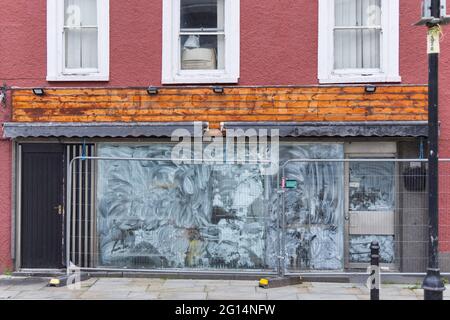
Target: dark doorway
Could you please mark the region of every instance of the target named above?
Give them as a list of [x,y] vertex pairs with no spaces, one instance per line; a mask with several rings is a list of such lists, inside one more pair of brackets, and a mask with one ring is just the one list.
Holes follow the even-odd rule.
[[63,264],[63,238],[64,192],[64,149],[62,144],[22,144],[21,201],[21,268],[61,268]]

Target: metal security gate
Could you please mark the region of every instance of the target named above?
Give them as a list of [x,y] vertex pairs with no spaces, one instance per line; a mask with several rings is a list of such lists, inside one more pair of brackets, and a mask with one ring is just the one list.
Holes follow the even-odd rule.
[[[94,239],[95,229],[95,209],[94,205],[95,195],[95,163],[88,161],[75,161],[72,168],[67,167],[67,179],[70,175],[70,182],[68,182],[68,193],[70,192],[71,201],[67,203],[67,211],[71,216],[66,222],[66,227],[70,232],[69,242],[71,250],[70,260],[74,265],[92,266],[95,249]],[[94,156],[95,146],[91,144],[71,144],[66,146],[66,155],[67,163],[70,164],[73,159]]]
[[[145,270],[153,272],[209,272],[274,273],[290,275],[319,273],[336,274],[365,273],[368,263],[370,241],[377,240],[381,246],[381,261],[384,272],[418,274],[426,271],[428,234],[427,211],[427,159],[364,158],[346,159],[292,159],[282,163],[278,174],[261,178],[256,174],[259,166],[270,164],[264,161],[246,164],[221,164],[214,167],[214,163],[206,160],[197,164],[173,164],[184,159],[116,156],[122,154],[116,150],[107,156],[89,157],[74,157],[68,167],[68,182],[72,187],[67,193],[67,252],[68,262],[84,269],[103,270]],[[448,212],[446,196],[449,192],[450,159],[442,159],[441,164],[441,212]],[[441,232],[448,232],[449,226],[445,219],[440,223]],[[440,243],[443,248],[449,248],[449,239],[443,238]],[[83,181],[89,181],[87,187],[83,187]],[[236,182],[230,177],[241,177]],[[227,255],[217,254],[226,251]]]

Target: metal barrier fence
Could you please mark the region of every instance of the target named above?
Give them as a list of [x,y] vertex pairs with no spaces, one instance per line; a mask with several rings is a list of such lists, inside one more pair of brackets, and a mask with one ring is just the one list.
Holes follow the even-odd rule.
[[[261,175],[262,166],[270,165],[270,161],[260,161],[231,165],[204,160],[198,164],[182,164],[183,159],[108,157],[75,157],[70,163],[68,170],[67,213],[66,230],[68,239],[66,248],[67,264],[85,268],[155,270],[251,270],[274,269],[266,266],[274,265],[279,248],[273,247],[278,243],[276,230],[269,227],[271,218],[269,201],[271,197],[269,183],[276,185],[272,178]],[[84,184],[86,172],[85,168],[92,168],[95,173],[95,190]]]
[[[76,157],[69,163],[66,215],[66,253],[67,265],[75,265],[83,269],[203,272],[260,272],[292,275],[306,273],[365,273],[370,261],[370,244],[374,239],[380,243],[380,261],[383,272],[411,274],[425,273],[427,264],[428,224],[427,161],[423,159],[292,159],[281,164],[278,175],[262,175],[261,167],[271,163],[262,161],[238,164],[218,164],[213,161],[194,164],[180,164],[166,158],[117,157]],[[449,187],[450,159],[443,159],[440,163],[440,236],[441,264],[450,265],[450,236]]]

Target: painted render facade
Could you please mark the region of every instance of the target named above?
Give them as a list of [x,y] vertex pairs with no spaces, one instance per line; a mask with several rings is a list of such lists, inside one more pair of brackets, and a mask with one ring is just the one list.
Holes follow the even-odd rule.
[[[163,2],[170,0],[109,1],[109,81],[47,81],[47,0],[27,1],[5,1],[0,8],[2,38],[0,42],[0,82],[8,87],[6,103],[0,107],[0,123],[20,123],[29,124],[42,122],[81,123],[104,122],[182,122],[182,117],[163,116],[145,115],[141,108],[134,114],[107,113],[111,118],[107,120],[98,120],[87,111],[81,114],[71,113],[69,106],[64,113],[47,111],[40,115],[24,104],[40,103],[31,93],[31,88],[44,88],[50,92],[48,104],[56,103],[65,95],[74,95],[73,103],[90,101],[100,94],[98,90],[113,90],[106,94],[122,97],[124,102],[132,104],[141,97],[149,86],[157,87],[163,95],[170,95],[171,90],[180,90],[177,94],[186,99],[186,109],[203,106],[195,105],[192,96],[205,94],[216,83],[188,84],[184,83],[170,84],[163,83]],[[240,0],[239,80],[234,83],[218,84],[233,91],[235,95],[257,95],[252,90],[269,87],[272,94],[287,94],[289,99],[301,95],[311,87],[321,90],[330,87],[334,90],[357,87],[362,90],[355,94],[363,95],[366,83],[352,84],[346,83],[322,84],[318,82],[319,10],[318,1],[272,0]],[[401,82],[370,83],[379,87],[402,88],[402,95],[410,87],[418,88],[416,94],[423,94],[427,83],[426,27],[413,26],[420,17],[421,0],[399,0],[399,74]],[[17,175],[15,162],[20,143],[48,139],[55,143],[54,137],[22,137],[18,139],[5,137],[1,131],[0,138],[0,271],[20,269],[15,258],[17,253],[17,229],[13,227],[17,217],[17,184],[13,180]],[[297,152],[311,156],[346,157],[351,143],[388,143],[383,147],[390,152],[392,143],[396,144],[394,153],[400,158],[418,158],[419,151],[419,137],[327,137],[298,135],[286,137],[286,142],[331,143],[327,150],[316,151],[310,146],[289,151],[287,146],[286,154]],[[440,67],[440,158],[450,158],[450,79],[450,42],[444,36],[441,44]],[[155,136],[139,138],[139,151],[127,149],[134,141],[123,150],[113,149],[125,141],[123,137],[105,138],[99,142],[93,136],[85,137],[78,134],[69,142],[78,146],[84,143],[100,143],[93,152],[107,156],[120,154],[131,156],[135,153],[161,155],[166,140],[158,140]],[[450,272],[450,204],[443,194],[440,203],[440,251],[445,260],[442,269]],[[271,121],[269,113],[253,120],[250,115],[259,113],[249,107],[249,113],[242,117],[226,113],[213,120],[214,110],[204,109],[210,116],[203,118],[193,114],[187,121],[202,121],[214,129],[220,129],[219,123]],[[179,245],[187,247],[187,257],[131,264],[137,268],[158,264],[164,267],[178,267],[184,264],[198,268],[211,262],[189,260],[194,251],[199,250],[196,235],[190,235],[187,244]],[[229,263],[226,268],[239,269],[239,262],[243,269],[266,268],[255,258],[250,257],[251,262],[239,260],[238,264]],[[405,225],[426,223],[425,215],[418,218],[406,215],[402,218]],[[212,174],[208,183],[213,184],[239,172]],[[414,247],[406,246],[401,249],[405,263],[417,253]],[[417,206],[423,208],[426,201],[406,194],[403,204],[415,202]],[[274,116],[273,122],[302,122],[297,118],[282,117],[283,107],[280,108],[279,120]],[[104,259],[113,266],[126,267],[127,261],[115,265],[110,256],[100,254],[98,259]],[[441,185],[444,191],[448,183],[447,165],[443,169]],[[152,139],[161,145],[160,151],[153,150],[144,144]],[[420,121],[426,121],[423,95],[420,99]],[[100,180],[98,190],[106,189],[104,196],[108,198],[107,182]],[[418,267],[404,267],[402,271],[423,271],[423,263]],[[333,123],[342,120],[326,118],[310,121]],[[108,252],[115,252],[115,243],[107,245]],[[112,222],[108,220],[104,231],[113,228]],[[357,121],[362,123],[373,121],[368,117]],[[415,231],[399,231],[407,237]],[[391,117],[387,116],[376,121],[391,121]],[[411,110],[417,106],[405,105],[405,110]],[[227,250],[209,246],[206,250]],[[203,224],[193,218],[191,225]],[[342,122],[351,121],[352,117],[347,115]],[[109,172],[106,164],[98,169]],[[248,211],[256,212],[253,203]],[[426,255],[426,249],[421,248],[421,255]],[[338,143],[345,144],[339,152]],[[449,28],[442,27],[445,36]],[[241,257],[252,254],[240,252]],[[399,115],[395,122],[404,120]],[[119,90],[136,90],[137,91],[123,92]],[[161,102],[151,100],[155,105]],[[199,194],[207,191],[197,190]],[[322,264],[317,262],[318,270]]]

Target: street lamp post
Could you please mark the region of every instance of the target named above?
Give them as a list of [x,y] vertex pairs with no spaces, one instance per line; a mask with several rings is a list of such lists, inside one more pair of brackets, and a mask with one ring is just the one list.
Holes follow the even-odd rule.
[[[441,21],[440,6],[440,0],[431,0],[431,16],[435,18],[427,22],[428,32],[428,57],[429,67],[428,72],[429,76],[428,91],[428,102],[429,106],[428,113],[428,143],[429,147],[428,162],[428,185],[429,189],[428,193],[429,199],[428,209],[429,221],[429,232],[428,265],[427,272],[422,285],[425,300],[442,300],[445,287],[440,274],[439,264],[438,241],[438,221],[439,217],[438,180],[438,135],[439,131],[438,124],[438,76],[439,54],[439,43],[435,43],[436,37],[432,34],[439,25]],[[436,40],[439,41],[439,35]]]

